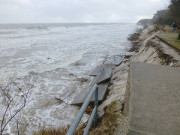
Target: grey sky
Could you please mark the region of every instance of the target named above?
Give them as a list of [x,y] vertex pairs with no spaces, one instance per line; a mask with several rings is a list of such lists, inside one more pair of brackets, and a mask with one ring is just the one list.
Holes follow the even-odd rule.
[[109,22],[130,23],[134,23],[143,18],[151,18],[156,11],[167,7],[169,3],[169,0],[0,0],[0,23],[72,23],[78,22],[93,23],[91,22],[98,23],[104,22],[111,23]]

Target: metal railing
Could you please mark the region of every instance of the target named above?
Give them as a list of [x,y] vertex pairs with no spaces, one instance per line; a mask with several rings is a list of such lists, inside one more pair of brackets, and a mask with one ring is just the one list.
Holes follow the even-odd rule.
[[74,121],[70,127],[67,133],[65,134],[68,135],[74,135],[75,132],[84,113],[85,113],[85,111],[87,108],[90,102],[92,97],[94,94],[95,92],[94,107],[94,108],[90,117],[87,125],[84,131],[83,135],[88,135],[90,128],[94,119],[95,123],[95,126],[97,126],[97,118],[98,102],[98,88],[97,84],[95,84],[89,93],[84,102],[79,112]]

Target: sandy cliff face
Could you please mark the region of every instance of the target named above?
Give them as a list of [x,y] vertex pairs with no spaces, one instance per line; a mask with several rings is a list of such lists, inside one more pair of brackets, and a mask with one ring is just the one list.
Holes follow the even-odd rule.
[[173,48],[169,46],[165,43],[161,41],[156,37],[157,35],[162,33],[164,31],[160,30],[156,32],[153,31],[154,27],[155,26],[150,25],[148,28],[143,31],[140,37],[141,43],[140,41],[141,46],[138,53],[135,54],[134,57],[131,58],[132,61],[136,61],[149,63],[156,64],[167,65],[171,66],[178,67],[180,66],[180,57],[179,52],[178,52]]

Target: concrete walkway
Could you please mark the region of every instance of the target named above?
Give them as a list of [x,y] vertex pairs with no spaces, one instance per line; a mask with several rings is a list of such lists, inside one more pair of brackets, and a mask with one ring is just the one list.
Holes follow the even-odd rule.
[[180,68],[176,68],[158,65],[149,64],[137,62],[133,62],[130,66],[129,86],[127,90],[127,96],[129,99],[125,105],[125,110],[129,109],[128,110],[129,118],[129,131],[128,135],[180,135]]

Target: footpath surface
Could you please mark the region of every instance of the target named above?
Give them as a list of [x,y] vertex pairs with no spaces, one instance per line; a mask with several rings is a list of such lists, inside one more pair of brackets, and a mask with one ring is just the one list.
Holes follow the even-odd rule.
[[150,64],[138,62],[132,62],[130,65],[129,87],[128,92],[130,93],[128,102],[129,116],[129,130],[128,135],[180,135],[180,68],[175,68],[166,66]]
[[161,39],[165,42],[171,46],[175,47],[175,48],[179,49],[180,52],[180,40],[178,40],[178,35],[179,33],[177,29],[175,32],[172,32],[172,27],[168,26],[165,26],[164,31],[165,32],[157,34],[157,37]]
[[178,35],[178,33],[166,33],[162,34],[158,34],[157,37],[161,39],[161,40],[165,42],[169,45],[175,48],[175,50],[176,48],[179,53],[180,51],[180,40],[177,39]]

